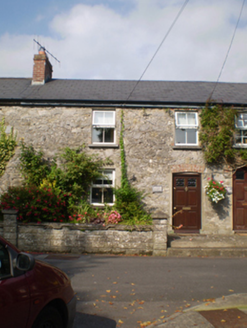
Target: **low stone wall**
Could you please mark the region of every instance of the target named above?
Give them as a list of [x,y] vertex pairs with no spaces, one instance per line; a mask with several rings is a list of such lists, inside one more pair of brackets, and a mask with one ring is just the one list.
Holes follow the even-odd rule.
[[2,233],[0,227],[0,233],[5,238],[14,244],[23,251],[42,252],[90,253],[134,254],[145,254],[165,256],[167,251],[167,220],[160,214],[153,217],[153,225],[137,226],[113,225],[101,226],[89,224],[81,224],[43,223],[39,224],[33,223],[25,224],[16,222],[16,211],[3,211],[4,219]]

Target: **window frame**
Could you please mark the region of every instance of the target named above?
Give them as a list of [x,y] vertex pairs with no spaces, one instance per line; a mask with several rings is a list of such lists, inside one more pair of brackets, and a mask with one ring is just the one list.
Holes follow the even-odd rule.
[[[100,172],[103,176],[105,172],[111,172],[112,174],[112,184],[103,184],[105,183],[99,184],[92,182],[90,190],[90,204],[94,206],[104,206],[104,204],[106,204],[110,206],[113,206],[115,201],[115,196],[113,192],[113,202],[111,203],[102,202],[100,203],[94,203],[92,200],[93,188],[98,188],[105,189],[103,188],[113,189],[115,186],[115,169],[105,168],[100,171]],[[104,193],[102,190],[101,198],[102,196],[102,201],[104,201]],[[104,180],[104,177],[100,178],[98,178]]]
[[[199,125],[198,118],[198,112],[184,111],[178,111],[176,112],[175,113],[175,143],[173,143],[177,146],[184,146],[195,147],[199,145],[198,134]],[[177,140],[177,136],[176,131],[179,130],[185,130],[185,143],[178,143]],[[196,142],[194,143],[188,143],[188,135],[187,131],[190,130],[196,130],[195,132],[195,136]],[[178,116],[182,114],[185,114],[186,116],[186,123],[184,124],[179,124],[178,120]],[[194,114],[195,118],[195,124],[188,124],[188,115],[190,114]]]
[[[239,116],[244,115],[246,115],[247,116],[247,112],[239,112],[235,117],[235,128],[236,132],[240,132],[240,135],[238,137],[241,140],[240,144],[239,141],[237,144],[236,140],[237,138],[236,134],[235,132],[234,141],[234,146],[236,147],[243,148],[247,148],[247,135],[245,136],[242,134],[245,132],[247,132],[247,124],[242,126],[240,126],[238,125],[238,121],[240,121]],[[244,123],[244,118],[242,118],[242,119]],[[246,143],[242,141],[246,140]],[[247,122],[247,117],[246,119]]]
[[[93,145],[115,145],[116,143],[116,111],[114,110],[99,110],[95,109],[97,110],[93,110],[92,117],[92,134],[91,136]],[[95,114],[100,112],[100,113],[104,113],[109,112],[113,113],[113,121],[115,121],[111,124],[103,122],[101,123],[95,123]],[[103,131],[103,141],[94,141],[93,138],[93,133],[95,128],[102,129]],[[114,129],[113,134],[113,141],[111,142],[106,142],[104,141],[105,137],[105,130],[106,128],[110,128]]]

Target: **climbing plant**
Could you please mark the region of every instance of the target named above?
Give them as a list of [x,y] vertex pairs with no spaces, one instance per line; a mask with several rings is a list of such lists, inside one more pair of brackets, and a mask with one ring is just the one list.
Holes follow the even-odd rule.
[[132,224],[143,223],[151,223],[151,218],[149,214],[145,210],[142,203],[143,193],[139,191],[129,183],[127,175],[127,168],[125,155],[124,140],[124,113],[122,109],[121,114],[121,122],[120,141],[121,163],[121,184],[120,188],[115,188],[114,192],[116,197],[114,207],[117,211],[121,213],[122,220],[126,223]]
[[13,128],[9,134],[6,133],[6,128],[4,119],[3,119],[0,124],[0,177],[4,174],[6,166],[8,162],[12,157],[14,154],[15,149],[17,145],[16,138],[16,137],[13,132]]
[[235,125],[235,118],[237,114],[237,110],[232,107],[225,106],[220,104],[215,105],[207,104],[202,110],[200,115],[201,121],[201,127],[199,135],[199,138],[203,149],[206,162],[210,164],[215,164],[226,163],[233,166],[240,164],[247,160],[247,150],[243,149],[237,149],[233,148],[234,141]]

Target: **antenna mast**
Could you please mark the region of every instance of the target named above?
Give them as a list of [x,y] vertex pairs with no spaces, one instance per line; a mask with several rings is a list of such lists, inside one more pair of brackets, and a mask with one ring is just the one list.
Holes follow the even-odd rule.
[[39,48],[45,51],[47,53],[59,63],[61,62],[54,56],[44,47],[37,41],[34,39],[32,40],[41,47]]

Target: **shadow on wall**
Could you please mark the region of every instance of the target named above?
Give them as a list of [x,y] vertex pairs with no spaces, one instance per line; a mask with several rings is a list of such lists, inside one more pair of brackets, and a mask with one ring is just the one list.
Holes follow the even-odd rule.
[[217,203],[212,203],[212,206],[214,210],[217,214],[220,220],[222,221],[226,219],[229,215],[230,204],[229,197],[226,197],[226,198],[222,200]]

